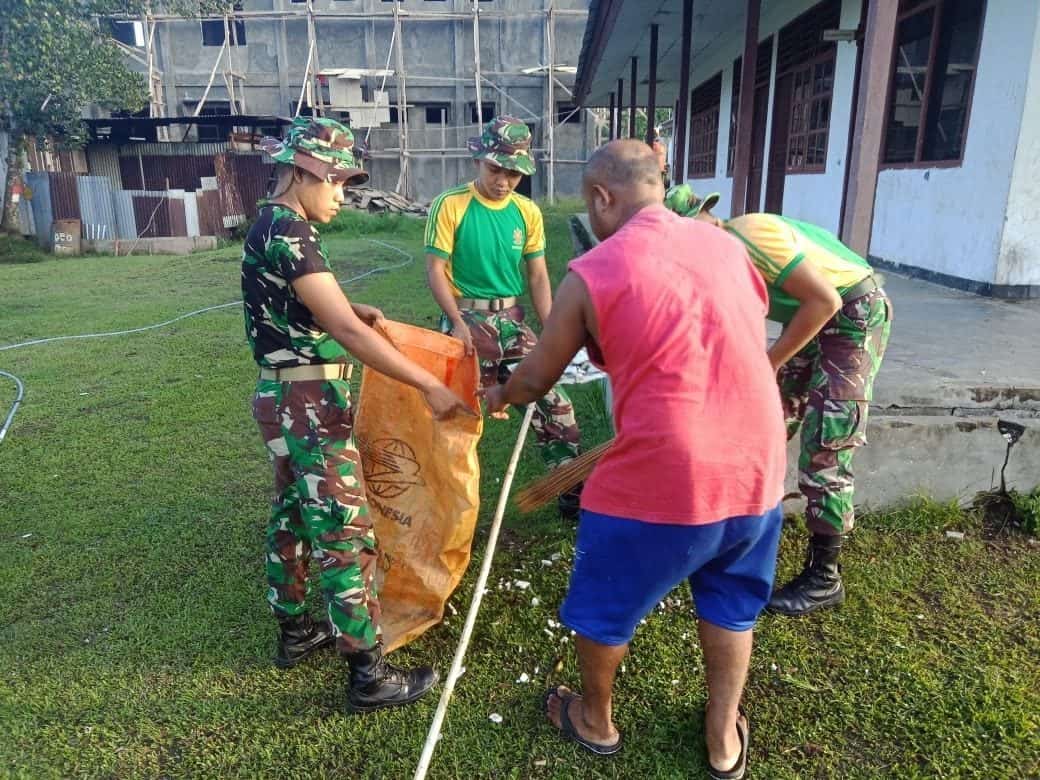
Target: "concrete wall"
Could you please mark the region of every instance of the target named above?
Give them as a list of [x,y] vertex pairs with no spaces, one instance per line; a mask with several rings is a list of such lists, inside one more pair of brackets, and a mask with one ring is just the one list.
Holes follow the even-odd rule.
[[[409,146],[413,149],[463,149],[467,138],[477,131],[470,119],[469,104],[475,100],[472,20],[411,20],[401,17],[408,103],[441,102],[450,103],[446,140],[439,126],[425,128],[424,110],[409,113]],[[484,17],[480,23],[481,65],[486,80],[481,99],[495,104],[496,113],[512,113],[535,126],[534,144],[540,150],[546,149],[545,121],[547,77],[519,75],[518,71],[548,63],[544,16],[526,13],[547,9],[549,0],[497,0],[480,6],[483,12],[517,12],[516,18]],[[308,39],[304,5],[286,0],[251,0],[244,5],[248,11],[268,10],[299,13],[301,18],[284,20],[245,19],[245,45],[230,48],[234,70],[246,77],[237,96],[246,113],[287,116],[300,95],[307,57]],[[161,23],[157,29],[157,62],[163,73],[168,115],[187,116],[204,92],[220,46],[203,46],[199,20]],[[394,25],[390,19],[323,19],[316,20],[318,62],[322,68],[349,67],[380,69],[386,67]],[[411,160],[412,195],[427,200],[438,194],[446,180],[451,185],[472,176],[472,163],[457,156],[443,162],[438,158]],[[585,24],[584,17],[556,17],[555,63],[577,66]],[[561,159],[585,159],[590,148],[594,124],[589,121],[556,130],[556,156]],[[387,13],[393,6],[381,0],[314,0],[314,9],[349,13]],[[398,179],[399,164],[396,153],[375,156],[370,166],[374,186],[393,188]],[[470,0],[402,4],[404,13],[468,13],[472,7]],[[374,151],[398,148],[398,126],[384,125],[371,131],[370,148]],[[571,196],[579,192],[579,178],[563,165],[556,170],[557,193]],[[208,100],[229,100],[220,65]],[[555,0],[556,9],[587,11],[588,0]],[[546,194],[547,177],[541,170],[532,182],[535,198]],[[396,80],[391,77],[386,84],[392,106],[396,101]],[[555,102],[568,102],[567,90],[556,87]],[[574,76],[557,74],[559,80],[570,87]],[[396,56],[389,57],[389,69],[397,69]]]
[[997,269],[996,283],[1003,285],[1040,285],[1040,223],[1037,218],[1040,201],[1040,17],[1036,22],[1023,116],[1015,158],[1009,198]]
[[[1026,96],[1026,76],[1035,57],[1034,41],[1038,8],[1032,0],[988,0],[963,163],[960,167],[882,170],[879,176],[870,254],[885,260],[989,284],[998,280],[998,258],[1001,254],[1004,223]],[[1025,220],[1037,211],[1033,200],[1008,236],[1008,257],[1016,252],[1026,230]],[[1025,151],[1037,148],[1035,123],[1032,135],[1025,139]],[[1023,191],[1037,188],[1035,182],[1019,183]],[[1030,106],[1029,122],[1036,123],[1036,106]],[[1032,242],[1037,240],[1034,226]]]

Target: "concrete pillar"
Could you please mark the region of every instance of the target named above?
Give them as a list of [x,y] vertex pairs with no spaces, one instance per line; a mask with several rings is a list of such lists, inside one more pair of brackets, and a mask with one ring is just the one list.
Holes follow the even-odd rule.
[[869,250],[888,91],[898,12],[899,0],[875,0],[869,4],[866,26],[861,76],[859,86],[848,186],[845,195],[845,215],[841,232],[844,243],[861,255],[866,256]]
[[624,108],[624,83],[623,79],[619,78],[617,84],[617,90],[618,102],[616,120],[616,131],[613,136],[618,139],[622,137],[622,116]]

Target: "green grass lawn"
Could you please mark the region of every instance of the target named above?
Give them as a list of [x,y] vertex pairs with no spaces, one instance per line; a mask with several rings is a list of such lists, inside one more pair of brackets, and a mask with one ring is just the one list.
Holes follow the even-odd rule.
[[[27,397],[0,454],[0,776],[30,778],[411,777],[436,703],[435,695],[413,707],[362,717],[343,715],[345,670],[330,653],[286,673],[270,666],[275,629],[264,600],[262,545],[270,477],[249,404],[255,372],[245,344],[240,309],[232,306],[145,333],[0,351],[0,366],[25,380]],[[842,609],[800,620],[765,617],[760,626],[747,695],[754,778],[1040,777],[1040,546],[1021,536],[985,541],[978,520],[951,507],[919,503],[897,512],[863,517],[844,562],[850,599]],[[540,714],[540,696],[548,684],[577,680],[573,643],[544,632],[565,590],[575,530],[546,510],[528,517],[509,512],[488,593],[430,776],[440,778],[678,778],[703,776],[702,710],[706,696],[688,593],[679,592],[640,629],[617,685],[617,719],[627,738],[626,750],[614,760],[595,759],[559,739]],[[184,257],[91,257],[0,264],[0,346],[29,339],[137,327],[238,298],[240,253],[235,247]],[[420,222],[350,216],[327,241],[339,277],[403,261],[398,253],[369,239],[390,242],[416,259],[412,264],[348,286],[350,296],[382,307],[389,316],[433,328],[438,314],[425,288]],[[502,473],[520,421],[489,422],[481,446],[483,504],[473,566],[452,602],[459,613],[398,654],[403,661],[433,661],[445,672],[458,639]],[[586,445],[603,440],[607,431],[597,392],[587,386],[576,393]],[[571,249],[562,209],[547,216],[551,265],[558,278]],[[796,521],[783,534],[780,575],[787,578],[799,564],[805,533]],[[527,452],[517,479],[520,485],[541,472],[537,457]],[[13,386],[0,378],[0,416],[13,396]],[[499,589],[510,579],[529,580],[531,591]],[[967,532],[961,543],[944,537],[950,527]],[[552,568],[540,564],[554,552],[563,556]]]

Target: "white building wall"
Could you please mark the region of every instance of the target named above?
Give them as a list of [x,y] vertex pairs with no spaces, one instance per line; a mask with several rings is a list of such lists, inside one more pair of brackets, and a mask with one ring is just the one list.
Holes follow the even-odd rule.
[[[828,229],[836,234],[840,232],[840,220],[847,163],[846,159],[853,107],[852,102],[858,46],[853,42],[838,42],[837,46],[833,94],[831,108],[826,167],[824,173],[787,175],[784,188],[783,215],[806,221]],[[842,0],[841,29],[856,29],[859,25],[861,10],[861,0]]]
[[[819,174],[787,175],[785,184],[783,208],[784,215],[816,223],[837,233],[839,226],[857,49],[854,43],[838,42],[826,171]],[[691,179],[690,184],[699,193],[718,191],[723,196],[713,213],[722,218],[730,217],[733,185],[731,177],[726,175],[734,59],[743,55],[743,22],[733,26],[735,32],[723,37],[694,61],[691,85],[695,87],[721,70],[723,74],[716,173],[713,179]],[[760,18],[759,41],[773,35],[773,51],[766,122],[765,163],[759,208],[763,208],[767,186],[770,139],[772,134],[778,40],[780,29],[817,4],[820,0],[791,0],[767,5]],[[841,22],[843,28],[854,29],[859,25],[861,0],[843,0]]]
[[1011,186],[997,268],[996,283],[1002,285],[1040,285],[1040,17],[1035,24],[1031,66],[1029,70],[1022,122],[1014,162]]
[[[1026,76],[1034,56],[1034,35],[1038,14],[1036,0],[988,0],[963,164],[952,168],[882,170],[878,179],[870,254],[884,260],[983,283],[997,283],[1004,224],[1026,93]],[[1025,221],[1017,219],[1015,228],[1008,235],[1008,241],[1019,241]],[[1036,193],[1036,181],[1021,184]],[[1027,144],[1035,151],[1036,133]],[[1032,105],[1029,117],[1037,113]]]

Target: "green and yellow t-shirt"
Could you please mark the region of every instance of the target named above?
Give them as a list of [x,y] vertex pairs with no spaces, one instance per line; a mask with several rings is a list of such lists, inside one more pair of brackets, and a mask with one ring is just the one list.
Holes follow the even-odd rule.
[[480,195],[473,183],[445,191],[431,203],[425,236],[425,251],[447,260],[447,274],[457,296],[480,299],[489,299],[522,295],[525,285],[520,263],[544,256],[545,244],[543,220],[539,208],[529,199],[516,193],[501,201],[492,201]]
[[799,306],[798,300],[787,294],[781,287],[800,262],[807,261],[830,282],[841,295],[872,274],[872,268],[864,259],[840,242],[836,236],[821,227],[773,214],[751,213],[724,222],[725,229],[742,241],[746,247],[751,259],[766,281],[770,300],[769,319],[786,324],[792,319]]

